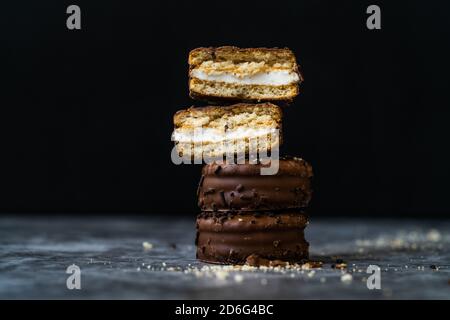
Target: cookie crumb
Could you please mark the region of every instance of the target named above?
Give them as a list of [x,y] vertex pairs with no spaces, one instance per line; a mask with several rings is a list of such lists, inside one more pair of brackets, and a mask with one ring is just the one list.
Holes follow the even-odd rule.
[[315,271],[313,270],[311,271],[306,275],[310,278],[314,277],[315,273]]
[[347,264],[345,263],[336,263],[338,264],[333,264],[330,266],[334,269],[345,269],[347,268]]
[[234,281],[238,283],[239,283],[243,282],[244,278],[241,274],[238,274],[234,275]]
[[306,270],[317,268],[321,268],[323,264],[323,263],[319,261],[309,261],[303,264],[302,263],[301,269]]
[[431,241],[432,242],[437,242],[441,240],[441,235],[439,231],[435,229],[431,229],[427,234],[426,236],[427,240]]
[[341,277],[341,281],[344,282],[346,282],[347,283],[352,281],[353,280],[353,276],[352,275],[348,273],[344,273]]
[[142,245],[145,251],[146,250],[151,250],[153,248],[153,244],[146,241],[142,243]]

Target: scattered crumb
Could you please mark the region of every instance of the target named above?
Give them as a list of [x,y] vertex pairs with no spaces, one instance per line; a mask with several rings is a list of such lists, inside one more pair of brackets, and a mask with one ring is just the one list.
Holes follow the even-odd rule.
[[395,250],[422,250],[431,247],[435,247],[437,243],[441,241],[443,237],[439,231],[435,229],[430,229],[428,232],[424,232],[416,230],[406,231],[400,230],[393,236],[382,235],[373,239],[359,239],[355,240],[355,243],[358,248],[358,252],[362,253],[365,248],[389,248]]
[[320,280],[321,283],[325,283],[326,282],[326,278],[325,277],[321,277]]
[[262,283],[260,284],[264,286],[268,284],[268,280],[264,278],[262,279],[261,279],[260,283]]
[[153,248],[153,244],[145,241],[145,242],[142,243],[142,245],[145,251],[146,250],[151,250]]
[[341,269],[345,269],[347,268],[347,264],[345,263],[338,263],[334,265],[332,265],[332,268],[340,269],[343,270]]
[[167,264],[164,262],[162,262],[162,266],[165,267],[166,267]]
[[315,273],[315,271],[313,270],[311,271],[306,275],[310,278],[314,277]]
[[226,280],[226,279],[228,276],[228,272],[224,271],[217,271],[215,274],[216,278],[219,280]]
[[439,231],[434,229],[433,229],[429,231],[426,236],[427,240],[431,241],[432,242],[437,242],[441,240],[441,235]]
[[238,283],[239,283],[243,282],[244,278],[241,274],[238,274],[234,275],[234,281]]
[[289,262],[285,261],[277,260],[271,260],[263,258],[255,254],[252,254],[246,258],[246,262],[245,263],[246,265],[258,267],[258,266],[277,267],[282,267],[289,266]]
[[352,275],[348,273],[344,273],[341,277],[341,281],[344,282],[351,282],[353,280],[353,276]]
[[304,270],[307,270],[315,268],[321,268],[323,264],[322,262],[318,261],[310,261],[305,263],[300,267]]
[[244,266],[234,266],[237,268],[243,271],[253,271],[258,269],[257,267],[246,265],[242,265]]
[[138,266],[136,270],[139,271],[142,269],[139,267]]

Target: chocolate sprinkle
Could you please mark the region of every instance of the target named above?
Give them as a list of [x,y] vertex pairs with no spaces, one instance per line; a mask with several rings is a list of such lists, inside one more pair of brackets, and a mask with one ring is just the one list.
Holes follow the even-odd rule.
[[253,196],[248,195],[244,194],[242,194],[241,196],[240,194],[240,199],[243,200],[247,201],[252,200]]

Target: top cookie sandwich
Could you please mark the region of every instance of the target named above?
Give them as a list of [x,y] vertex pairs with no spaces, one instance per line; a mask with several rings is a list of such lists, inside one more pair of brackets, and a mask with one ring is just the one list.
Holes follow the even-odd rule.
[[292,51],[286,48],[282,49],[276,48],[240,48],[228,46],[215,48],[198,48],[191,51],[189,55],[189,90],[192,98],[210,101],[217,100],[237,100],[254,102],[267,101],[280,101],[291,102],[298,94],[299,90],[298,86],[303,79],[297,65],[295,57]]

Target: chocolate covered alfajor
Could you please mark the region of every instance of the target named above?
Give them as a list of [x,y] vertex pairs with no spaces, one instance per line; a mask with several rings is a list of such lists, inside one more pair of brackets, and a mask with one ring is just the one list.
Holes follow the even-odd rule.
[[202,211],[227,211],[232,210],[243,211],[268,210],[272,211],[289,209],[304,208],[308,206],[312,193],[311,183],[312,175],[312,168],[307,162],[300,158],[290,157],[280,158],[278,173],[274,175],[261,175],[262,164],[212,164],[204,166],[198,189],[198,205]]
[[251,256],[267,260],[280,260],[295,263],[308,258],[308,249],[309,245],[304,238],[304,229],[308,223],[306,215],[302,211],[296,210],[288,210],[280,212],[248,212],[244,213],[226,212],[203,212],[197,218],[197,258],[203,261],[211,263],[236,264],[245,264]]
[[210,164],[204,166],[198,189],[199,206],[203,212],[197,217],[197,258],[203,261],[212,263],[245,264],[249,257],[271,260],[279,260],[291,262],[299,262],[308,258],[308,243],[304,237],[304,230],[308,223],[307,217],[304,210],[307,206],[311,198],[312,190],[311,186],[312,170],[311,166],[301,158],[280,158],[278,174],[265,176],[260,174],[261,164]]

